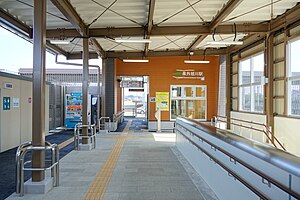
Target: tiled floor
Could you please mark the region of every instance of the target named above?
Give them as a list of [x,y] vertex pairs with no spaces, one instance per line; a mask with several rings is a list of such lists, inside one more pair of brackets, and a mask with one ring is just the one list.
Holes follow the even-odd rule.
[[69,200],[89,199],[122,200],[138,200],[155,199],[159,200],[168,199],[185,199],[192,200],[217,199],[213,192],[209,188],[203,180],[195,175],[195,171],[190,167],[182,155],[176,149],[174,141],[176,136],[171,132],[169,135],[156,133],[154,138],[152,133],[128,131],[129,123],[126,127],[124,133],[113,133],[97,136],[97,148],[89,152],[77,151],[73,151],[61,160],[60,167],[60,186],[53,189],[46,195],[31,195],[27,194],[23,197],[17,197],[15,194],[8,198],[19,200],[24,199]]

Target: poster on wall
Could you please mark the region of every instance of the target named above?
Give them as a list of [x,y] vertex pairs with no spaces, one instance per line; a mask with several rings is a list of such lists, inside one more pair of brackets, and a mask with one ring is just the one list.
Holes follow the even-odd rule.
[[160,109],[162,111],[169,111],[169,92],[156,92],[156,110]]
[[13,108],[17,108],[20,107],[20,99],[18,98],[13,98]]

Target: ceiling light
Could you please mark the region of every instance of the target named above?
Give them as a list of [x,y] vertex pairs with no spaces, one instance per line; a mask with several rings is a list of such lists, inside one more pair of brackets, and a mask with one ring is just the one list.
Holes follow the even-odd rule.
[[150,43],[153,42],[149,39],[134,39],[136,40],[128,39],[115,39],[116,42],[121,43]]
[[134,62],[145,63],[149,62],[149,60],[141,59],[123,59],[123,62]]
[[184,63],[189,64],[208,64],[211,62],[208,60],[184,60]]
[[212,42],[207,42],[208,45],[243,45],[243,41],[210,41]]
[[53,44],[68,44],[71,42],[67,40],[50,40],[50,43]]

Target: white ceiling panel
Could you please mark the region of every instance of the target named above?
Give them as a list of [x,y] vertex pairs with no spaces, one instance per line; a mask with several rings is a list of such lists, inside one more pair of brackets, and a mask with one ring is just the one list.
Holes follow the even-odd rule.
[[172,3],[168,0],[157,0],[156,3],[154,15],[154,24],[158,24],[166,26],[171,25],[195,25],[200,24],[211,21],[216,14],[228,0],[184,0],[186,1],[180,0],[172,1]]
[[[119,43],[113,40],[114,39],[104,38],[98,38],[97,40],[98,42],[105,51],[120,51],[124,50],[129,51],[143,51],[145,47],[145,44],[143,43]],[[141,37],[125,37],[121,39],[130,39],[134,40],[139,39],[144,39]]]
[[240,23],[245,22],[261,22],[266,21],[271,19],[271,13],[273,13],[273,18],[284,13],[286,10],[291,8],[295,6],[300,0],[273,0],[274,3],[272,8],[270,0],[261,0],[257,1],[249,0],[243,0],[241,4],[232,12],[228,16],[224,21],[226,23],[231,23],[236,22]]
[[73,5],[78,13],[86,24],[93,24],[89,27],[109,27],[116,26],[120,27],[133,26],[144,26],[147,22],[148,11],[148,7],[149,1],[147,0],[102,0],[71,0],[72,5]]
[[[27,25],[31,27],[33,26],[33,0],[1,0],[0,3],[0,7],[7,11],[11,14],[16,17]],[[48,0],[47,3],[47,9],[46,24],[47,28],[72,28],[73,26],[68,21],[52,3],[50,0]]]
[[194,41],[197,36],[197,35],[185,35],[181,36],[159,36],[151,37],[152,42],[150,43],[149,48],[151,50],[156,51],[161,50],[159,51],[166,50],[180,50],[185,49]]
[[[209,45],[206,43],[214,41],[215,38],[215,41],[224,41],[228,42],[230,41],[234,41],[234,34],[216,34],[214,38],[214,40],[212,35],[209,35],[195,48],[199,49],[212,48],[216,48],[227,47],[231,45]],[[240,40],[247,35],[245,34],[237,34],[235,41],[239,41]]]

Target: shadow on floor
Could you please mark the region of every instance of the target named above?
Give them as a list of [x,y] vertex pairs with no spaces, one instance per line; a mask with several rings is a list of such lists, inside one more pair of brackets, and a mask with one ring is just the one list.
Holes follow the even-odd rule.
[[[11,149],[1,153],[0,154],[0,200],[3,200],[15,192],[16,188],[16,184],[15,180],[16,174],[16,163],[15,159],[17,148],[18,147]],[[73,131],[62,131],[62,132],[46,136],[46,141],[50,141],[48,142],[53,143],[59,144],[69,139],[74,136],[74,135]],[[60,159],[66,155],[74,149],[74,142],[73,142],[68,145],[60,150]],[[31,178],[31,172],[27,171],[27,173],[25,170],[25,181],[26,181]],[[26,160],[30,159],[31,157],[31,153],[29,152],[26,156]],[[47,154],[45,159],[50,158],[50,154]]]
[[130,125],[129,130],[139,130],[137,131],[148,129],[148,124],[146,119],[144,118],[132,118],[131,121],[132,119],[131,127]]

